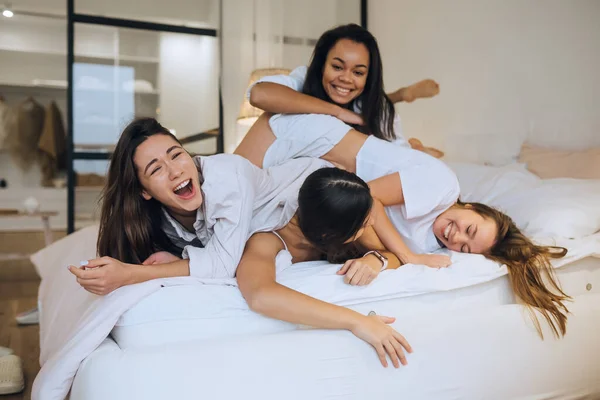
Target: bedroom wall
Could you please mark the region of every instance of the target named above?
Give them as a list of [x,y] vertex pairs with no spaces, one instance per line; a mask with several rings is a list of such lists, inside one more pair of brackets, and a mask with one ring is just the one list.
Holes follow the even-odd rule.
[[251,1],[223,0],[222,5],[222,89],[224,124],[224,143],[226,152],[233,152],[240,138],[236,129],[236,122],[251,72],[257,68],[282,67],[291,69],[308,63],[316,41],[323,32],[340,23],[360,22],[360,2],[356,0],[255,0]]
[[564,1],[560,0],[457,0],[450,2],[442,0],[378,0],[369,2],[368,26],[378,40],[383,57],[385,84],[388,91],[424,78],[435,78],[440,84],[441,92],[437,98],[396,106],[403,119],[405,135],[418,137],[447,151],[448,158],[503,163],[516,154],[524,139],[535,144],[563,148],[582,148],[600,145],[600,114],[598,108],[600,97],[600,2],[593,0]]

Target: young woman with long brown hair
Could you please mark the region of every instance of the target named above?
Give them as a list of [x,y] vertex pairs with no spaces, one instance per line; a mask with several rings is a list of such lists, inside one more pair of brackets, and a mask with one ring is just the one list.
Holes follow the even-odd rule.
[[366,183],[354,174],[330,166],[327,162],[315,159],[304,159],[266,170],[259,169],[241,157],[233,155],[191,157],[172,134],[155,120],[148,118],[134,121],[123,132],[112,156],[104,195],[97,248],[99,257],[69,268],[83,288],[94,294],[105,295],[122,286],[164,277],[192,275],[203,278],[234,277],[237,269],[239,286],[251,309],[271,317],[321,328],[347,329],[376,349],[383,365],[387,365],[386,354],[395,366],[406,362],[403,349],[411,351],[405,339],[389,325],[395,319],[383,316],[366,316],[345,308],[320,301],[278,284],[275,280],[276,259],[287,254],[293,262],[316,260],[340,253],[352,242],[362,253],[372,251],[365,259],[387,268],[397,268],[401,263],[377,241],[371,227],[374,216],[372,209],[373,200]]
[[[404,263],[413,263],[439,267],[449,265],[449,259],[443,256],[423,254],[444,247],[454,251],[481,254],[507,265],[514,292],[527,306],[539,309],[558,336],[566,331],[567,308],[563,304],[568,298],[556,282],[549,259],[564,257],[566,248],[539,246],[523,235],[508,216],[483,204],[460,202],[458,182],[454,173],[442,162],[422,152],[413,150],[404,143],[394,143],[393,108],[383,89],[381,60],[375,39],[369,32],[355,25],[347,25],[327,31],[318,41],[300,93],[273,82],[260,83],[252,88],[250,94],[257,105],[274,112],[285,113],[313,112],[318,114],[263,114],[250,130],[236,151],[259,167],[270,167],[296,157],[320,157],[342,168],[355,173],[368,182],[377,207],[384,208],[389,217],[376,220],[375,231],[384,245]],[[352,123],[356,108],[362,110],[363,126],[349,126],[332,114]],[[356,267],[344,267],[343,272],[356,274]]]

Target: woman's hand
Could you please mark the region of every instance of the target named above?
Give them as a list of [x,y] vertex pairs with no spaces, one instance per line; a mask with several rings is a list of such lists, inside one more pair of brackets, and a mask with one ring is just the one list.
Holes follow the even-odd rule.
[[449,256],[434,254],[414,254],[407,258],[406,263],[419,265],[423,265],[434,268],[443,268],[447,267],[451,265],[451,259]]
[[82,266],[78,267],[71,265],[67,268],[77,277],[77,282],[86,290],[97,295],[105,295],[110,293],[120,287],[129,284],[131,277],[131,266],[110,257],[102,257],[97,259],[81,262]]
[[174,255],[170,253],[165,251],[164,251],[154,253],[143,262],[143,266],[144,265],[165,264],[181,260],[181,258]]
[[339,107],[339,109],[336,115],[333,115],[337,118],[346,123],[350,125],[364,125],[364,121],[360,115],[352,111],[342,107]]
[[351,330],[354,335],[368,343],[374,347],[377,353],[381,363],[385,367],[389,366],[385,355],[389,356],[394,367],[398,368],[399,364],[408,365],[404,351],[412,354],[412,348],[403,336],[395,330],[389,325],[395,321],[395,318],[373,315],[375,316],[365,316],[361,315]]
[[348,260],[337,273],[339,275],[345,275],[344,281],[348,284],[361,286],[363,285],[367,285],[373,281],[379,274],[382,267],[382,262],[374,255],[371,254],[364,257],[356,259]]

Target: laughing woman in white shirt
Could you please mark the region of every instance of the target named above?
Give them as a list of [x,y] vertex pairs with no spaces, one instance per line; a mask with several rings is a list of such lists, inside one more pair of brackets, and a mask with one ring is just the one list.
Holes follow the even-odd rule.
[[[367,30],[352,24],[338,27],[324,33],[318,41],[301,87],[303,71],[297,69],[291,78],[276,77],[257,84],[250,91],[251,103],[266,110],[252,127],[235,151],[259,167],[267,168],[297,157],[319,157],[356,174],[368,183],[375,202],[375,209],[384,209],[389,218],[376,218],[374,228],[380,241],[404,263],[422,264],[434,267],[448,266],[450,259],[445,256],[427,253],[443,247],[459,252],[482,254],[507,266],[514,292],[527,305],[539,310],[557,335],[566,333],[567,310],[563,302],[568,299],[555,280],[549,259],[564,257],[566,248],[536,245],[521,232],[507,215],[480,203],[463,203],[458,200],[460,192],[457,177],[443,162],[423,152],[412,149],[394,131],[394,110],[392,102],[383,90],[382,65],[376,40]],[[343,271],[353,273],[353,266]]]
[[395,319],[383,316],[366,316],[349,309],[315,299],[278,284],[274,278],[277,270],[297,262],[339,257],[355,248],[362,253],[370,251],[369,262],[379,263],[379,268],[397,268],[401,262],[379,242],[371,227],[374,217],[373,202],[367,184],[354,174],[332,167],[327,161],[311,158],[293,160],[280,166],[262,170],[237,155],[221,155],[206,157],[191,157],[172,134],[155,120],[147,117],[133,122],[123,131],[112,157],[103,199],[97,250],[100,257],[69,268],[83,288],[94,294],[105,295],[122,286],[158,278],[189,275],[201,278],[233,278],[238,273],[240,289],[252,310],[293,323],[331,329],[346,329],[374,347],[383,365],[387,366],[387,356],[396,367],[407,362],[404,351],[412,351],[405,339],[389,325]]

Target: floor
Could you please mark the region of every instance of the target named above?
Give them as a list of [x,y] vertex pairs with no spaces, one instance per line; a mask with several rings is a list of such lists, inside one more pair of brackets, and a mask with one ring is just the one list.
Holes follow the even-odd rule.
[[[0,400],[13,400],[30,399],[33,381],[39,370],[39,325],[18,326],[14,318],[17,314],[35,307],[37,302],[37,293],[40,281],[30,260],[9,261],[3,260],[0,264],[0,346],[11,348],[16,354],[22,358],[25,378],[25,390],[17,394],[0,396]],[[42,232],[16,232],[12,233],[0,232],[0,253],[12,252],[23,253],[32,253],[44,246],[44,240]],[[55,240],[64,236],[64,232],[54,232]]]
[[39,370],[39,325],[21,326],[16,325],[15,315],[36,306],[38,285],[40,280],[31,280],[29,281],[0,282],[0,346],[11,348],[16,354],[22,358],[26,385],[25,390],[20,394],[0,396],[0,399],[5,400],[30,399],[33,381]]

